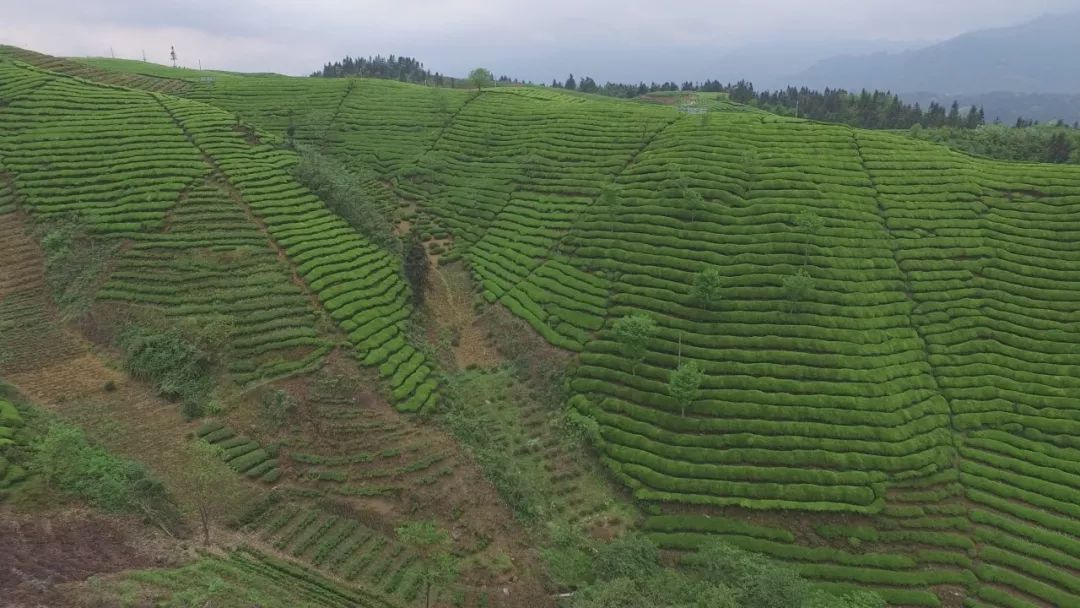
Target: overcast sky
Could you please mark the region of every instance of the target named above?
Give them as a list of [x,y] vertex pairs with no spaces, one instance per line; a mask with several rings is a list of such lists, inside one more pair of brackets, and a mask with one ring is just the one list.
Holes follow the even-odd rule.
[[813,60],[832,53],[899,49],[942,40],[970,30],[1018,23],[1046,13],[1080,10],[1080,0],[681,0],[316,0],[296,1],[272,0],[0,0],[0,41],[60,56],[118,56],[167,63],[169,46],[174,44],[183,65],[219,69],[306,74],[343,55],[398,54],[415,56],[432,69],[458,75],[480,64],[498,73],[546,82],[574,71],[601,79],[642,80],[753,77],[769,70],[795,72]]

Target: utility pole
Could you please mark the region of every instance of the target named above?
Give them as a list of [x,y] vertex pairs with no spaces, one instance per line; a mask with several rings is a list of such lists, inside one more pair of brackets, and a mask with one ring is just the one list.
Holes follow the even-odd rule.
[[201,63],[201,59],[199,59],[198,62],[198,67],[199,71],[202,71]]
[[142,60],[144,63],[147,62],[146,54],[144,48],[142,51]]
[[170,56],[172,63],[172,67],[176,68],[177,66],[176,61],[177,63],[177,57],[174,46],[170,46]]
[[115,59],[115,55],[113,47],[110,46],[110,54],[111,58]]

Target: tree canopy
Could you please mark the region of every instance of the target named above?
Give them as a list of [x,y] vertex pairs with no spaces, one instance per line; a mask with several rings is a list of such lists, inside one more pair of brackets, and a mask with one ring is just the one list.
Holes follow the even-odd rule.
[[471,84],[478,90],[490,85],[493,81],[493,77],[491,72],[485,68],[479,67],[472,70],[469,74],[468,79]]

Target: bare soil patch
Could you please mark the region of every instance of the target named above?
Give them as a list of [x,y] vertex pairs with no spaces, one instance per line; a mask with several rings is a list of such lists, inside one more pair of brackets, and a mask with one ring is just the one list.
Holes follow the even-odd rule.
[[63,601],[56,585],[123,570],[167,566],[179,559],[171,540],[131,519],[107,516],[84,509],[31,517],[4,513],[0,520],[0,595],[4,600],[4,606],[59,606]]

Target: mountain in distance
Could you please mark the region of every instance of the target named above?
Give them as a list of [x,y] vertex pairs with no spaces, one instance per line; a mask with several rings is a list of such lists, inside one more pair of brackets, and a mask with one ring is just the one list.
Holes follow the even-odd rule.
[[[476,55],[490,57],[487,66],[495,73],[538,83],[549,83],[554,79],[563,82],[571,73],[578,79],[587,75],[601,84],[608,81],[630,83],[702,81],[710,78],[732,83],[741,79],[752,80],[757,88],[779,88],[788,85],[787,74],[807,69],[819,61],[842,54],[851,55],[878,52],[899,52],[923,46],[919,43],[869,40],[791,40],[767,44],[760,43],[720,50],[704,45],[658,43],[654,46],[633,51],[592,41],[513,54],[495,47],[478,49]],[[442,61],[436,68],[444,74],[466,74],[473,66],[473,58],[455,61]],[[439,50],[420,47],[415,57],[439,57]]]
[[842,55],[823,60],[789,78],[791,83],[815,88],[840,87],[853,90],[878,89],[905,92],[933,92],[948,96],[968,95],[996,92],[1014,92],[1048,94],[1080,94],[1080,71],[1076,67],[1076,57],[1080,55],[1080,11],[1065,14],[1047,15],[1021,25],[974,31],[924,48],[896,53],[883,52],[867,55]]

